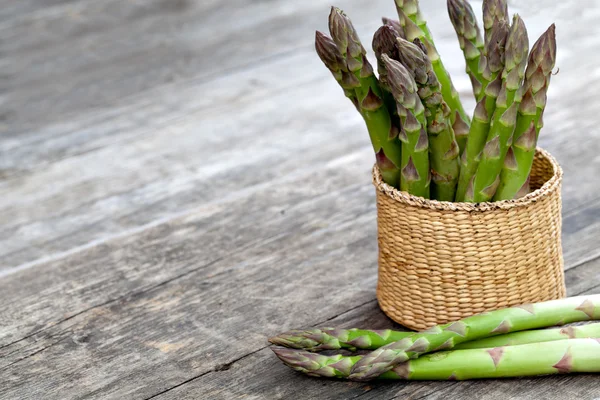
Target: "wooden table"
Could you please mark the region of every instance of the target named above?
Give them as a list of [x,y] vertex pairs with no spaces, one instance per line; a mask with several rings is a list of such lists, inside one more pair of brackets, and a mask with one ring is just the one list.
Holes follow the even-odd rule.
[[[268,348],[266,337],[291,328],[319,326],[394,327],[378,309],[375,297],[377,251],[374,194],[369,172],[374,159],[363,122],[315,55],[312,42],[315,29],[325,30],[330,1],[244,0],[0,0],[0,373],[0,399],[445,399],[466,397],[480,399],[599,399],[598,377],[577,376],[495,381],[364,384],[306,378],[281,365]],[[600,66],[600,2],[568,0],[513,1],[515,8],[528,23],[532,43],[551,22],[558,22],[560,72],[553,80],[541,144],[557,157],[565,169],[563,242],[569,295],[600,292]],[[442,54],[468,109],[473,107],[462,58],[442,0],[421,0]],[[381,15],[394,16],[393,0],[342,0],[337,4],[349,13],[368,47]]]

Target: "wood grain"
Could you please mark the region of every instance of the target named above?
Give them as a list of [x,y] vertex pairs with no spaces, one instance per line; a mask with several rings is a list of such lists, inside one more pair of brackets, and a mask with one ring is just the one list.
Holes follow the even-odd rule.
[[[311,49],[314,29],[326,30],[328,2],[177,0],[90,0],[0,1],[0,303],[0,399],[97,399],[370,398],[594,399],[600,396],[594,376],[454,383],[440,382],[365,384],[305,378],[281,365],[267,348],[266,337],[290,328],[330,325],[398,328],[379,311],[374,298],[377,254],[374,194],[369,173],[373,157],[363,123]],[[589,5],[583,15],[575,0],[516,2],[517,10],[529,25],[531,42],[554,20],[558,25],[560,71],[553,80],[541,143],[559,159],[565,171],[563,236],[569,295],[600,291],[600,184],[598,180],[600,144],[597,122],[598,60],[600,6]],[[439,49],[468,108],[473,107],[463,62],[442,1],[422,0]],[[394,16],[392,1],[343,0],[337,4],[351,15],[367,46],[381,15]]]

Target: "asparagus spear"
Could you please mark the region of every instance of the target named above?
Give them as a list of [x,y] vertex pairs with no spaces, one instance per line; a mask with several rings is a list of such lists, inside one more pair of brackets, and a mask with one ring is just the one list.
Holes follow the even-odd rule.
[[[332,350],[347,349],[353,351],[358,349],[373,350],[383,346],[406,338],[414,334],[414,332],[388,330],[381,330],[321,328],[322,329],[298,330],[293,330],[268,339],[271,344],[314,352],[325,350]],[[587,325],[558,328],[521,331],[472,341],[457,345],[453,349],[468,349],[498,347],[561,340],[572,338],[600,338],[600,323],[592,323]]]
[[467,189],[477,169],[480,159],[480,155],[484,147],[490,127],[492,117],[496,108],[496,101],[500,92],[502,81],[500,74],[504,67],[505,45],[509,30],[509,25],[504,21],[500,21],[493,26],[490,40],[486,45],[484,54],[490,54],[482,58],[482,63],[485,64],[482,77],[486,85],[482,98],[478,101],[468,135],[469,139],[460,161],[461,165],[456,197],[456,201],[464,201]]
[[431,178],[429,168],[428,141],[424,108],[418,95],[416,82],[409,72],[403,65],[384,54],[382,59],[388,74],[388,84],[397,103],[397,111],[400,118],[401,128],[399,137],[402,142],[402,156],[400,189],[416,196],[429,198],[430,192],[430,182]]
[[426,24],[418,11],[418,3],[414,0],[396,0],[397,8],[400,19],[399,21],[405,32],[406,39],[411,42],[418,38],[425,46],[434,71],[442,88],[443,99],[450,108],[451,112],[451,121],[455,136],[461,151],[465,148],[468,134],[470,121],[463,107],[458,94],[452,83],[450,76],[445,68],[435,47],[429,31]]
[[[393,26],[389,25],[384,25],[376,31],[373,38],[372,47],[376,55],[379,75],[379,83],[383,93],[383,100],[391,116],[394,132],[398,132],[401,126],[396,107],[396,103],[389,86],[387,75],[387,71],[381,57],[384,54],[395,60],[399,60],[398,47],[396,41],[399,34]],[[399,182],[398,180],[395,186],[398,186]]]
[[492,36],[492,32],[494,25],[498,22],[503,21],[508,22],[509,20],[507,4],[507,0],[483,0],[483,18],[485,34],[485,44],[487,45]]
[[[340,76],[340,83],[350,97],[349,89],[354,91],[358,108],[366,123],[375,153],[377,162],[385,182],[395,187],[399,187],[401,156],[401,145],[397,138],[398,130],[392,123],[389,111],[383,101],[383,94],[378,81],[374,74],[371,66],[366,57],[366,52],[349,18],[339,9],[332,7],[329,19],[329,27],[335,49],[323,34],[317,33],[317,51],[328,68],[334,72],[334,76]],[[339,54],[334,54],[336,49]],[[336,75],[337,70],[341,71]]]
[[459,150],[450,122],[450,109],[444,101],[441,92],[441,87],[432,67],[431,62],[421,48],[419,39],[415,39],[416,45],[401,38],[397,38],[399,57],[401,62],[415,78],[418,89],[418,94],[426,110],[427,131],[429,142],[431,171],[432,175],[431,197],[441,201],[453,201],[455,194],[459,171],[459,164],[458,160]]
[[505,65],[502,75],[502,87],[498,96],[492,122],[476,173],[473,178],[472,184],[467,190],[464,201],[479,202],[491,201],[500,182],[500,175],[506,154],[511,143],[522,93],[517,93],[521,87],[521,83],[524,75],[529,45],[525,24],[519,16],[515,15],[506,43],[505,56]]
[[343,58],[341,53],[337,48],[334,42],[324,34],[316,30],[315,41],[315,46],[317,54],[325,65],[330,71],[343,90],[345,95],[350,99],[360,113],[360,109],[358,99],[355,90],[360,84],[353,74],[350,73]]
[[458,344],[491,336],[513,332],[539,328],[587,320],[600,319],[600,295],[577,297],[503,309],[466,318],[462,320],[434,327],[401,340],[382,347],[369,353],[352,366],[349,379],[362,381],[372,379],[390,370],[395,366],[403,362],[437,350],[451,349]]
[[469,76],[472,83],[473,91],[476,99],[480,98],[484,88],[483,81],[481,60],[481,56],[484,50],[484,44],[476,18],[472,8],[468,1],[464,0],[447,0],[447,5],[450,18],[455,30],[466,61],[466,71]]
[[546,95],[556,58],[555,27],[554,23],[538,40],[534,45],[530,54],[525,76],[524,87],[525,93],[519,109],[512,147],[508,151],[500,177],[500,184],[493,200],[513,199],[520,193],[528,193],[523,188],[528,185],[528,180],[532,165],[539,132],[542,126],[542,117],[546,104]]
[[[431,354],[405,361],[377,377],[381,379],[402,380],[457,380],[529,376],[565,373],[591,373],[600,372],[600,339],[567,339],[549,342],[525,344],[515,346],[446,351]],[[329,356],[297,350],[282,348],[271,348],[284,363],[297,371],[316,377],[331,377],[346,378],[354,365],[365,359],[360,356]]]

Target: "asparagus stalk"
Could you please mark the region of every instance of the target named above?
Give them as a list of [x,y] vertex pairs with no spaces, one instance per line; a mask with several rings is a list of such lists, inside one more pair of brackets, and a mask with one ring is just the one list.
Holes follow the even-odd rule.
[[[403,362],[378,377],[380,379],[403,380],[456,380],[515,377],[571,373],[591,373],[600,372],[600,339],[567,339],[550,342],[525,344],[515,346],[447,351],[439,352]],[[354,365],[365,359],[360,356],[329,356],[297,350],[282,348],[272,348],[274,352],[285,364],[298,371],[313,376],[346,378]]]
[[512,147],[508,151],[500,177],[500,184],[493,200],[512,199],[519,195],[527,193],[528,180],[532,165],[539,132],[542,127],[542,117],[546,104],[546,95],[549,85],[556,58],[555,27],[554,23],[538,40],[534,45],[530,54],[525,76],[524,87],[525,93],[519,109]]
[[465,201],[465,195],[479,164],[480,158],[489,132],[491,121],[496,108],[496,103],[502,84],[500,73],[504,69],[505,51],[505,46],[510,26],[504,21],[499,21],[492,27],[491,38],[486,45],[484,53],[490,55],[482,57],[482,63],[485,64],[482,76],[484,80],[485,88],[483,95],[479,100],[475,109],[468,136],[468,140],[460,161],[461,165],[456,197],[456,201]]
[[485,44],[487,45],[492,36],[493,27],[497,23],[503,21],[508,22],[509,20],[508,9],[506,0],[483,0],[483,17],[485,36]]
[[478,202],[490,201],[493,197],[500,182],[500,175],[506,154],[511,143],[522,93],[517,93],[521,87],[521,83],[524,75],[529,45],[525,24],[519,16],[515,15],[506,43],[505,56],[505,65],[502,75],[502,87],[496,101],[496,107],[490,128],[477,170],[465,196],[465,201]]
[[[322,329],[298,330],[292,330],[269,339],[270,343],[280,346],[316,352],[324,350],[332,350],[347,349],[351,351],[362,350],[373,350],[383,346],[406,338],[414,334],[414,332],[388,330],[380,330],[321,328]],[[592,323],[587,325],[558,328],[521,331],[472,341],[457,345],[453,349],[469,349],[499,347],[577,338],[600,338],[600,323]]]
[[348,377],[353,380],[363,381],[372,379],[390,370],[395,366],[408,360],[433,351],[451,349],[461,343],[496,335],[569,323],[588,320],[600,319],[600,295],[577,297],[509,308],[490,312],[466,318],[459,321],[433,327],[427,330],[379,348],[366,355],[353,365]]
[[482,74],[481,56],[484,51],[484,43],[475,15],[471,6],[467,0],[448,0],[447,5],[450,18],[455,30],[466,61],[466,71],[469,76],[472,83],[473,91],[476,99],[481,98],[484,81]]
[[416,196],[429,198],[430,192],[430,182],[431,178],[429,168],[428,141],[424,108],[418,95],[416,82],[409,72],[403,65],[384,54],[382,59],[388,74],[387,80],[393,95],[397,103],[397,111],[400,118],[401,128],[399,137],[402,142],[402,156],[400,189]]
[[[376,55],[379,75],[379,83],[383,93],[383,100],[391,116],[394,133],[398,132],[400,128],[400,121],[396,107],[396,103],[391,91],[388,81],[386,67],[382,60],[382,55],[385,54],[389,57],[395,60],[399,60],[398,47],[396,41],[399,34],[393,26],[389,25],[384,25],[376,31],[373,38],[372,47]],[[395,186],[398,186],[399,181],[397,181]]]
[[[385,182],[395,187],[399,187],[401,158],[401,145],[397,138],[398,130],[393,124],[388,110],[383,100],[383,93],[366,57],[366,52],[349,18],[339,9],[332,7],[329,19],[329,27],[335,49],[323,34],[317,33],[317,51],[325,64],[334,74],[346,92],[347,96],[351,96],[350,90],[354,91],[358,108],[366,123],[367,127],[376,156],[376,160]],[[340,55],[334,54],[336,48]]]
[[397,38],[399,57],[401,62],[415,78],[418,89],[418,94],[425,108],[430,153],[429,157],[432,176],[431,197],[441,201],[453,201],[455,196],[457,182],[459,174],[459,149],[450,121],[450,110],[443,98],[440,84],[432,68],[431,61],[419,46],[421,42],[415,38],[416,44],[411,43],[401,38]]
[[399,365],[382,378],[393,379],[426,380],[460,380],[490,378],[501,378],[573,373],[593,373],[600,372],[600,341],[596,339],[568,339],[552,342],[527,344],[515,346],[483,349],[462,350],[443,352],[427,355],[423,359],[411,360]]
[[403,28],[407,40],[411,42],[418,38],[425,46],[427,55],[431,61],[433,70],[441,86],[443,99],[450,108],[451,112],[450,116],[453,130],[458,144],[461,151],[465,148],[468,134],[470,121],[463,107],[458,94],[452,83],[450,76],[445,68],[435,47],[430,33],[425,22],[420,15],[418,8],[418,2],[414,0],[396,0],[400,24]]

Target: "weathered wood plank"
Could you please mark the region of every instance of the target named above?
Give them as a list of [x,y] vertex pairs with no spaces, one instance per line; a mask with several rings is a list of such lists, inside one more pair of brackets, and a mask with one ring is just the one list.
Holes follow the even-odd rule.
[[[345,240],[354,241],[375,236],[373,190],[370,185],[356,184],[351,178],[363,174],[362,179],[368,179],[368,172],[360,170],[355,157],[345,157],[320,170],[314,170],[294,178],[273,182],[274,186],[262,186],[245,197],[228,199],[198,207],[194,214],[156,226],[133,235],[115,239],[43,266],[45,280],[35,279],[38,274],[37,268],[31,268],[0,279],[0,303],[11,306],[0,309],[0,318],[4,323],[0,331],[0,345],[4,345],[98,305],[134,292],[142,291],[190,272],[197,270],[219,282],[228,280],[227,272],[243,275],[248,273],[261,274],[265,280],[275,271],[286,271],[285,280],[301,279],[305,269],[313,270],[305,252],[308,242],[320,250],[313,255],[322,262],[334,263],[324,255],[328,248],[328,242],[318,243],[327,235],[335,235],[329,239],[334,243]],[[281,265],[251,264],[250,259],[253,254],[260,255],[262,251],[273,252],[271,260],[299,263],[286,269]],[[357,270],[341,268],[336,270],[317,271],[334,280],[338,277],[351,277]],[[369,258],[373,264],[376,258],[375,241],[371,240],[365,255],[340,253],[343,260],[352,256]],[[376,279],[365,263],[364,268],[356,266],[362,277],[372,283]],[[359,245],[356,254],[367,249]],[[337,229],[348,230],[338,236]],[[361,285],[361,280],[349,286]],[[69,300],[65,301],[65,293],[69,293]]]

